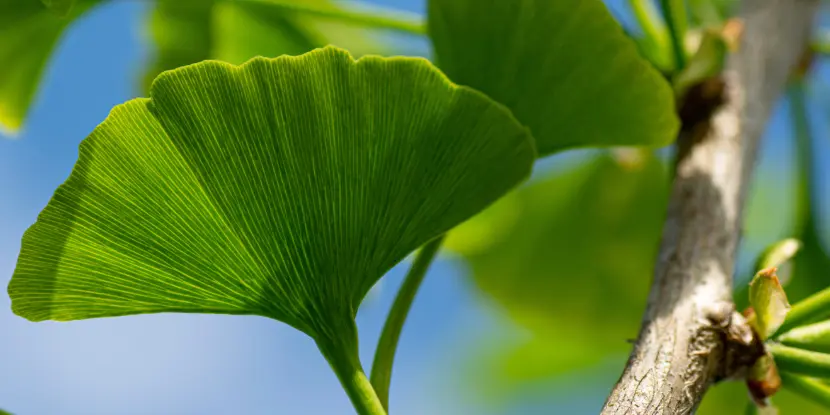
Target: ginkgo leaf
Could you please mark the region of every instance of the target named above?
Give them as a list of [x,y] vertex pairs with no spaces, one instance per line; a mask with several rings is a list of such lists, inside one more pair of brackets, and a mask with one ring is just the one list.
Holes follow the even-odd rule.
[[71,10],[74,4],[74,0],[41,0],[44,5],[58,15],[62,17],[67,16]]
[[384,273],[413,250],[486,207],[528,175],[536,155],[531,137],[505,108],[475,91],[454,85],[425,59],[368,57],[355,62],[347,52],[330,46],[298,57],[257,58],[239,67],[213,60],[162,73],[152,85],[149,99],[136,99],[118,107],[82,144],[75,169],[23,238],[21,254],[9,288],[13,312],[32,320],[67,320],[157,312],[194,312],[262,315],[284,321],[318,339],[335,335],[338,325],[351,322],[362,298]]
[[327,40],[323,34],[307,22],[309,20],[281,10],[272,8],[267,2],[218,2],[212,19],[214,29],[212,57],[232,63],[240,63],[258,55],[264,56],[297,55],[326,44]]
[[64,17],[68,15],[74,5],[74,0],[41,0],[44,5],[58,15]]
[[621,359],[630,348],[628,340],[636,336],[658,245],[667,196],[666,174],[661,162],[652,155],[642,154],[641,160],[629,164],[609,155],[602,155],[578,166],[532,182],[511,193],[483,212],[450,232],[444,246],[449,250],[462,255],[470,264],[473,280],[478,288],[491,298],[517,323],[531,332],[532,338],[523,344],[508,346],[488,362],[494,372],[485,377],[517,386],[598,364],[617,354]]
[[35,96],[40,79],[53,49],[64,30],[70,23],[101,0],[79,0],[65,17],[48,8],[44,3],[36,0],[0,0],[0,66],[0,128],[14,132],[21,127]]
[[[264,2],[235,2],[211,0],[191,1],[169,0],[158,0],[149,20],[150,39],[156,46],[155,58],[144,74],[144,87],[148,88],[153,79],[161,72],[208,59],[216,59],[236,64],[240,64],[255,56],[276,57],[282,55],[299,55],[317,47],[332,44],[348,49],[353,55],[361,55],[373,48],[361,28],[353,28],[341,23],[322,21],[298,15]],[[328,0],[295,0],[327,6]]]
[[473,87],[510,108],[518,120],[531,128],[541,156],[569,147],[610,145],[665,145],[673,140],[679,127],[671,88],[666,81],[639,53],[633,41],[628,38],[600,0],[562,1],[534,0],[428,0],[428,24],[438,66],[456,83]]
[[143,89],[148,90],[153,81],[161,72],[202,61],[210,58],[213,45],[212,21],[214,7],[216,3],[214,0],[188,1],[158,0],[148,18],[149,38],[155,48],[154,55],[150,64],[143,75]]

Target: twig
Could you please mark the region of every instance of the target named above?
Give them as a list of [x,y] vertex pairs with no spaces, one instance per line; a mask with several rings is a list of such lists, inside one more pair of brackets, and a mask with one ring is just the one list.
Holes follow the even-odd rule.
[[745,24],[740,50],[728,58],[723,77],[725,88],[724,104],[698,126],[683,126],[675,177],[653,283],[639,336],[623,374],[606,402],[602,414],[689,414],[696,408],[706,391],[714,382],[736,375],[750,363],[755,350],[746,322],[734,310],[732,299],[732,275],[741,227],[743,206],[755,162],[758,144],[774,105],[783,91],[790,73],[808,40],[818,0],[742,0],[740,16]]

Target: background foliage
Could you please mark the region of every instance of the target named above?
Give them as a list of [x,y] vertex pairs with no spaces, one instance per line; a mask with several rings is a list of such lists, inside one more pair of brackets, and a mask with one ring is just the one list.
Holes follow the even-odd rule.
[[[404,336],[393,389],[392,406],[399,413],[595,413],[616,377],[638,328],[659,235],[666,194],[666,152],[616,151],[574,151],[542,160],[532,181],[450,234],[445,258],[430,272]],[[433,55],[422,40],[384,31],[367,32],[338,22],[274,10],[264,5],[162,0],[157,3],[127,3],[78,0],[67,21],[42,12],[42,8],[20,9],[20,14],[0,13],[0,110],[0,124],[23,128],[15,141],[0,141],[0,229],[0,276],[10,277],[21,234],[67,174],[76,156],[77,143],[102,119],[112,105],[146,93],[147,81],[163,70],[213,57],[238,63],[254,55],[296,54],[332,42],[359,55],[366,53]],[[32,328],[4,313],[0,318],[3,336],[36,347],[6,345],[0,361],[0,370],[16,374],[0,381],[0,404],[17,413],[133,413],[214,413],[237,410],[247,413],[268,413],[270,407],[303,408],[311,413],[338,413],[350,410],[341,391],[307,340],[267,321],[247,321],[217,316],[152,316],[123,321],[86,322],[64,327]],[[830,103],[826,101],[828,66],[819,56],[802,90],[790,91],[771,121],[751,198],[738,275],[749,279],[752,261],[764,246],[789,235],[802,238],[806,246],[794,263],[791,301],[827,285],[827,209],[827,125]],[[402,270],[398,266],[377,289],[377,299],[363,306],[360,320],[362,345],[372,345]],[[744,407],[742,384],[719,385],[704,401],[702,414],[736,413]],[[641,33],[626,3],[615,1],[608,6],[633,36]],[[787,413],[820,413],[816,407],[786,395],[776,400]],[[381,2],[427,13],[421,1]],[[808,124],[797,121],[803,98]],[[19,3],[15,0],[0,0],[0,11]],[[435,409],[424,405],[423,396],[435,396]],[[20,111],[32,103],[25,125]],[[155,399],[136,399],[138,389]],[[812,132],[812,141],[803,139],[805,128]],[[159,384],[180,392],[162,392]],[[445,401],[460,398],[457,408]]]

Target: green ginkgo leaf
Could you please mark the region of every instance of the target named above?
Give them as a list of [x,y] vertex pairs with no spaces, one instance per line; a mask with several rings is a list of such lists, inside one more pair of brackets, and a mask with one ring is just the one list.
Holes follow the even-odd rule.
[[600,0],[562,1],[536,0],[428,0],[428,23],[438,65],[454,82],[475,88],[510,108],[518,119],[531,128],[541,156],[569,147],[608,145],[663,145],[672,141],[679,127],[671,88],[658,72],[641,56],[632,40],[628,38]]
[[213,12],[216,2],[212,0],[188,1],[158,0],[148,17],[149,37],[155,49],[153,58],[144,73],[143,84],[144,89],[148,90],[154,79],[162,72],[205,60],[210,59],[214,41],[213,36]]
[[629,339],[636,338],[642,307],[646,300],[667,197],[666,169],[657,158],[649,154],[637,153],[640,158],[627,161],[606,154],[579,166],[530,183],[504,197],[491,207],[450,232],[445,244],[448,250],[461,254],[470,263],[473,279],[478,287],[504,309],[513,320],[533,334],[526,343],[497,349],[491,374],[480,377],[506,383],[502,385],[485,385],[501,392],[532,382],[596,365],[616,354],[622,359],[630,348]]
[[152,85],[149,99],[137,99],[116,107],[109,116],[81,145],[79,159],[72,173],[24,237],[18,263],[9,287],[13,312],[31,320],[68,320],[158,312],[191,312],[263,315],[286,322],[317,339],[335,337],[341,324],[350,324],[363,297],[384,273],[413,250],[486,207],[528,175],[536,155],[531,137],[506,109],[476,91],[452,84],[425,59],[366,57],[355,62],[347,52],[330,46],[298,57],[257,58],[239,67],[213,60],[162,73]]
[[[155,58],[144,74],[144,87],[148,89],[153,79],[161,72],[208,59],[217,59],[238,65],[256,56],[276,57],[282,55],[299,55],[317,47],[332,44],[348,49],[351,53],[358,56],[373,48],[361,29],[334,22],[326,22],[289,12],[266,2],[241,2],[210,0],[191,1],[171,0],[158,0],[149,20],[150,39],[156,46]],[[311,2],[317,5],[328,5],[328,0],[294,0],[298,2]]]
[[67,16],[71,10],[74,4],[74,0],[41,0],[44,5],[58,15],[62,17]]
[[38,0],[0,0],[0,65],[0,128],[13,132],[18,130],[22,125],[34,98],[42,75],[54,46],[67,26],[75,19],[101,0],[81,0],[69,11],[69,15],[64,17],[49,8]]

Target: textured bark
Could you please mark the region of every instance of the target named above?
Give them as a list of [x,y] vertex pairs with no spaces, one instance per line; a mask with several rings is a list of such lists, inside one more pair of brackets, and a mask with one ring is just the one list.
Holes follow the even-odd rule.
[[774,105],[784,89],[790,72],[797,62],[808,39],[818,0],[743,0],[739,17],[743,20],[744,28],[739,51],[729,57],[722,79],[723,103],[709,118],[681,132],[675,177],[653,283],[639,336],[623,374],[604,405],[603,414],[688,414],[694,411],[709,386],[724,378],[737,376],[757,355],[758,346],[744,320],[734,310],[732,299],[732,278],[737,244],[740,237],[743,206],[755,162],[758,144]]

